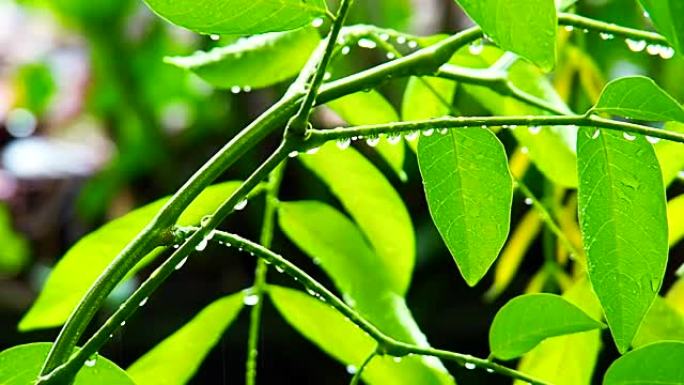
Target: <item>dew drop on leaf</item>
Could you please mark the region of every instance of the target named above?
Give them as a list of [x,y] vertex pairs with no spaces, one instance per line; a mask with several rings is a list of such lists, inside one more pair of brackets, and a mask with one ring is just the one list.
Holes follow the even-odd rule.
[[352,366],[351,364],[346,366],[346,370],[348,374],[352,374],[352,375],[356,373],[357,372],[357,368],[353,365]]
[[626,140],[630,141],[634,141],[636,138],[636,136],[631,134],[627,132],[623,132],[623,136]]
[[294,158],[298,156],[299,154],[299,152],[297,151],[293,151],[288,154],[288,155],[290,158]]
[[373,147],[377,146],[380,140],[380,138],[378,137],[367,138],[366,142],[368,146]]
[[253,294],[249,293],[251,294],[246,294],[243,299],[243,303],[247,306],[252,306],[256,305],[259,301],[259,297],[257,294]]
[[652,144],[655,144],[659,142],[660,140],[660,138],[648,136],[646,136],[647,141]]
[[95,353],[89,358],[85,361],[84,365],[88,367],[93,367],[96,365],[98,356],[97,353]]
[[635,40],[627,38],[625,41],[629,49],[634,52],[639,52],[643,51],[646,47],[647,43],[643,40]]
[[184,265],[187,261],[188,257],[184,257],[175,267],[175,270],[180,270]]
[[145,306],[146,302],[147,304],[148,298],[149,297],[145,297],[144,299],[140,301],[139,305],[140,307]]
[[319,18],[314,18],[311,23],[311,24],[314,28],[318,28],[322,26],[324,22],[323,18]]
[[345,139],[338,139],[336,143],[338,148],[342,150],[344,150],[350,147],[351,141],[351,139],[347,138],[343,138]]
[[425,130],[422,132],[423,136],[429,137],[430,136],[434,133],[434,129],[430,128],[430,129]]
[[464,366],[465,366],[466,369],[471,370],[476,369],[476,364],[475,364],[471,362],[466,362]]

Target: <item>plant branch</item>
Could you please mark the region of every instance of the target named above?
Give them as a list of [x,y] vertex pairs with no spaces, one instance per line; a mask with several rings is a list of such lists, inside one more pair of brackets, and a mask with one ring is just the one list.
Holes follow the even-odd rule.
[[[263,259],[258,259],[255,274],[255,279],[250,294],[257,296],[258,300],[255,305],[251,308],[250,315],[250,324],[248,337],[246,371],[246,385],[256,385],[257,371],[258,345],[264,294],[268,267],[266,263]],[[277,208],[278,193],[285,165],[284,161],[270,173],[268,183],[266,188],[265,205],[260,243],[265,247],[270,248],[272,242],[274,226],[275,212]]]
[[[367,334],[378,343],[377,353],[400,357],[411,354],[432,356],[455,362],[463,366],[467,364],[476,366],[482,369],[488,369],[494,372],[535,385],[548,385],[547,383],[529,376],[523,373],[495,363],[490,360],[475,357],[470,355],[415,345],[398,341],[386,335],[377,328],[325,287],[297,266],[278,254],[258,244],[237,235],[219,231],[214,231],[211,239],[222,244],[237,248],[256,256],[281,269],[308,290],[314,292],[321,298]],[[182,229],[185,234],[198,229],[186,227]]]
[[387,124],[366,125],[325,130],[312,130],[310,140],[311,144],[319,146],[328,141],[370,137],[377,137],[381,135],[397,135],[421,131],[424,135],[428,135],[437,130],[473,127],[498,127],[515,129],[519,126],[591,126],[611,130],[655,137],[676,142],[684,143],[684,133],[650,127],[638,124],[607,119],[596,116],[576,115],[553,115],[541,116],[496,116],[474,117],[470,116],[448,117],[433,119],[391,123]]
[[608,33],[613,35],[636,40],[643,40],[650,43],[665,45],[670,45],[662,35],[655,33],[604,22],[581,16],[575,14],[565,13],[558,14],[558,22],[562,25],[571,26],[598,32]]
[[362,363],[355,372],[350,382],[350,385],[357,385],[359,382],[364,371],[366,367],[378,353],[378,349],[375,349]]
[[285,133],[286,135],[291,134],[301,137],[305,137],[306,135],[309,118],[312,109],[319,92],[320,87],[324,79],[326,70],[331,58],[341,29],[344,24],[350,6],[353,0],[342,0],[336,16],[327,38],[326,48],[313,76],[313,78],[298,112],[288,123]]
[[289,149],[287,145],[283,144],[263,163],[233,193],[212,215],[205,217],[200,227],[196,229],[191,236],[185,238],[179,248],[151,274],[148,278],[93,335],[85,344],[80,351],[69,357],[67,362],[60,365],[46,375],[41,375],[36,385],[64,385],[69,383],[88,358],[95,353],[109,340],[109,336],[141,306],[145,303],[150,295],[175,271],[177,266],[185,261],[192,252],[203,250],[211,236],[212,232],[245,196],[274,170],[287,156]]

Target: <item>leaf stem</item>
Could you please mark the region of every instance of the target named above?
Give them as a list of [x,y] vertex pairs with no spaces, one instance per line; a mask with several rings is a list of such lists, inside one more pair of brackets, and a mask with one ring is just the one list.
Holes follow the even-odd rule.
[[289,122],[284,135],[292,134],[301,137],[306,137],[309,118],[319,92],[320,87],[323,82],[327,68],[333,53],[340,32],[345,22],[348,11],[353,0],[342,0],[336,16],[327,38],[326,48],[313,76],[305,97],[297,113]]
[[518,126],[574,126],[575,128],[583,126],[590,126],[603,128],[611,130],[655,137],[676,142],[684,143],[684,133],[655,128],[638,124],[607,119],[596,116],[576,115],[566,115],[530,116],[476,116],[444,117],[435,119],[421,120],[349,127],[344,127],[327,130],[312,130],[309,141],[319,146],[328,141],[336,140],[355,139],[385,135],[397,135],[421,131],[425,135],[429,135],[435,130],[474,127],[499,127],[519,130]]
[[357,385],[359,382],[364,371],[366,367],[378,353],[377,349],[373,351],[368,356],[362,363],[358,368],[354,374],[350,382],[350,385]]
[[[516,370],[500,365],[489,360],[475,357],[470,355],[426,347],[422,347],[396,340],[386,335],[317,281],[301,269],[278,254],[258,244],[237,235],[214,230],[212,240],[230,246],[235,247],[264,260],[276,266],[306,288],[316,293],[321,298],[366,333],[378,343],[377,354],[385,354],[400,357],[412,354],[432,356],[456,362],[460,365],[473,364],[480,368],[489,370],[509,377],[527,382],[534,385],[549,385],[546,382],[536,379]],[[184,232],[191,232],[196,228],[183,228]]]
[[[246,385],[256,385],[259,332],[260,330],[263,303],[263,298],[266,285],[266,279],[268,268],[266,262],[262,259],[258,259],[257,264],[254,283],[250,294],[258,297],[256,304],[251,308],[250,315],[250,324],[248,337],[246,369]],[[284,161],[270,173],[268,183],[266,188],[265,205],[260,242],[265,248],[270,248],[273,239],[275,212],[278,204],[277,199],[279,188],[282,181],[283,170],[286,162]]]
[[655,33],[604,22],[570,13],[559,13],[558,18],[559,24],[600,32],[608,33],[625,38],[644,40],[650,43],[666,45],[670,45],[662,35]]

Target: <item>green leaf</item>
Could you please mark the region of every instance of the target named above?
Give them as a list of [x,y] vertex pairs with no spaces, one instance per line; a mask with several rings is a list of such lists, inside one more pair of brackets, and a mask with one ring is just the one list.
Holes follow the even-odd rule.
[[353,148],[339,150],[334,143],[327,143],[314,155],[305,155],[298,158],[329,187],[364,233],[378,256],[386,266],[392,266],[391,277],[401,277],[396,287],[401,289],[398,293],[405,293],[409,285],[415,261],[415,237],[410,216],[401,198],[384,176],[363,156]]
[[405,342],[428,346],[427,340],[413,318],[403,298],[405,289],[403,276],[390,276],[395,270],[389,261],[379,258],[369,245],[360,231],[348,218],[329,205],[313,201],[281,203],[279,210],[279,223],[285,234],[330,276],[348,304],[355,308],[378,328],[394,338]]
[[254,34],[289,30],[304,26],[316,17],[324,16],[327,11],[325,0],[204,0],[200,2],[189,0],[146,0],[147,5],[159,16],[179,26],[201,33],[230,34]]
[[10,213],[5,205],[0,205],[0,246],[0,277],[6,276],[13,276],[20,272],[28,261],[29,257],[29,246],[27,241],[20,235],[15,232],[12,227]]
[[[662,172],[665,186],[668,187],[676,178],[679,172],[684,170],[684,144],[682,143],[666,140],[660,140],[654,147]],[[684,133],[684,124],[676,122],[667,122],[664,126],[664,130]]]
[[418,158],[427,200],[431,215],[435,224],[458,266],[462,275],[470,286],[474,286],[486,273],[497,257],[507,238],[510,228],[510,218],[513,184],[504,147],[494,134],[487,129],[477,128],[465,128],[421,138],[418,147]]
[[[300,291],[271,285],[269,289],[269,295],[278,311],[293,328],[329,355],[344,364],[358,367],[376,347],[376,342],[369,336],[339,313],[324,303]],[[454,384],[453,380],[438,361],[428,357],[406,356],[398,362],[388,356],[378,356],[371,361],[362,374],[363,381],[371,385],[393,384],[400,385],[420,385]],[[431,370],[424,370],[427,366]]]
[[[349,124],[356,126],[360,125],[381,124],[396,122],[400,120],[393,106],[378,91],[372,90],[367,92],[359,92],[348,95],[328,103],[327,105]],[[403,165],[405,156],[405,148],[400,139],[397,144],[392,144],[385,140],[380,140],[375,147],[382,157],[392,168],[397,174],[401,181],[405,181],[407,176],[403,169]]]
[[[439,78],[423,77],[411,77],[408,82],[402,100],[402,117],[404,121],[430,119],[450,115],[451,111],[449,107],[452,103],[456,86],[456,82],[449,80]],[[417,151],[417,141],[409,141],[409,146],[415,151]]]
[[[0,385],[22,385],[33,384],[38,377],[45,359],[52,345],[53,344],[40,342],[16,346],[8,349],[0,353]],[[125,372],[112,362],[99,355],[92,366],[84,365],[77,374],[73,385],[89,385],[96,384],[119,385],[135,385]]]
[[675,121],[684,122],[684,110],[679,102],[657,85],[652,79],[641,76],[631,76],[617,79],[612,81],[606,85],[593,111],[603,113],[621,116],[629,118],[650,121]]
[[234,43],[227,46],[215,48],[207,52],[199,51],[189,56],[173,57],[165,57],[165,62],[193,72],[209,83],[216,87],[229,89],[236,87],[247,90],[267,87],[296,76],[306,63],[309,57],[318,44],[320,40],[317,30],[311,27],[307,27],[285,32],[276,32],[257,35],[241,39]]
[[661,286],[667,261],[668,249],[668,237],[665,194],[662,178],[654,151],[650,143],[641,136],[624,138],[622,134],[607,130],[584,128],[578,134],[578,163],[580,184],[578,195],[579,216],[584,246],[587,253],[589,276],[601,303],[618,349],[625,353]]
[[656,297],[656,299],[645,317],[639,330],[632,343],[633,348],[637,348],[655,342],[666,340],[671,340],[684,341],[684,316],[668,304],[666,300],[660,297]]
[[644,9],[648,12],[650,18],[658,31],[664,35],[670,43],[674,46],[676,50],[680,52],[684,51],[684,23],[681,18],[684,13],[684,3],[678,0],[639,0]]
[[[518,367],[519,370],[536,378],[555,385],[586,385],[591,383],[594,370],[601,346],[600,330],[589,331],[549,338],[543,341],[539,345],[523,356]],[[600,319],[603,314],[598,300],[592,290],[588,280],[582,279],[562,295],[564,299],[576,306],[595,319]],[[527,385],[527,382],[516,381],[514,385]]]
[[671,341],[651,344],[633,351],[614,361],[605,374],[603,385],[651,385],[655,384],[664,385],[679,385],[684,383],[684,368],[682,364],[684,360],[684,343]]
[[[25,331],[58,326],[64,323],[72,311],[91,285],[129,241],[147,225],[169,198],[162,199],[146,205],[108,223],[79,240],[59,261],[52,271],[38,297],[28,312],[19,323],[19,330]],[[197,225],[203,216],[211,214],[241,183],[234,181],[215,185],[206,189],[188,206],[179,219],[178,224],[182,226]],[[150,261],[162,249],[156,249],[128,274],[131,275]]]
[[557,15],[554,0],[510,0],[506,1],[494,0],[456,0],[468,15],[482,28],[483,32],[503,49],[520,55],[546,71],[550,71],[555,63],[556,49]]
[[674,246],[684,238],[684,195],[676,197],[669,201],[667,205],[668,227],[669,232],[668,241],[670,247]]
[[[540,171],[553,182],[565,187],[577,187],[577,161],[575,152],[577,128],[571,126],[559,127],[554,126],[531,130],[526,127],[518,127],[510,130],[521,147],[526,149],[529,157]],[[509,80],[518,88],[532,95],[542,99],[560,111],[570,113],[570,111],[547,78],[535,67],[519,59],[511,67],[508,74]],[[484,107],[496,115],[544,115],[550,112],[530,106],[510,97],[504,97],[486,87],[463,84],[464,90],[471,95]],[[501,58],[501,51],[493,47],[485,46],[481,55],[472,55],[466,50],[461,51],[452,59],[455,64],[477,68],[487,68]]]
[[131,365],[127,370],[128,375],[134,380],[137,385],[183,385],[189,381],[200,366],[203,360],[220,339],[222,335],[238,315],[243,306],[244,293],[238,293],[216,300],[199,312],[194,318],[173,334],[164,340]]
[[593,319],[576,306],[557,295],[543,293],[522,295],[514,298],[501,308],[496,315],[490,329],[489,336],[490,349],[493,355],[504,360],[516,358],[529,351],[546,338],[587,331],[603,327],[601,323]]

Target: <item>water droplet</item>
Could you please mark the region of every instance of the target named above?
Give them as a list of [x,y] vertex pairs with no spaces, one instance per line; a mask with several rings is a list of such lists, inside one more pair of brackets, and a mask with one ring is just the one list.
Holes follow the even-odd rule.
[[654,56],[659,55],[659,54],[661,50],[661,46],[656,44],[648,44],[646,48],[646,52],[650,55]]
[[390,38],[389,34],[385,33],[382,33],[380,36],[381,39],[385,41],[388,41]]
[[125,320],[121,322],[120,325],[121,327],[122,325],[122,327],[126,325],[126,321]]
[[648,136],[646,136],[647,141],[652,144],[655,144],[659,142],[660,140],[660,138]]
[[306,154],[311,155],[313,155],[317,153],[320,149],[320,147],[315,147],[306,151]]
[[312,20],[311,24],[314,28],[318,28],[322,26],[324,22],[323,18],[321,18],[320,17]]
[[476,369],[476,364],[470,362],[466,362],[464,366],[465,366],[466,369],[471,370]]
[[208,239],[204,238],[195,246],[195,250],[200,252],[206,249],[206,248],[208,244]]
[[247,306],[252,306],[256,305],[259,301],[259,295],[252,293],[250,293],[245,295],[243,299],[243,303]]
[[247,93],[251,92],[252,91],[252,87],[248,85],[244,85],[246,86],[243,86],[243,91]]
[[402,360],[402,358],[400,357],[393,357],[393,361],[396,363],[400,363]]
[[423,131],[422,132],[423,136],[429,137],[430,136],[434,133],[434,129],[431,128]]
[[533,203],[533,199],[529,198],[526,198],[524,201],[525,204],[529,206],[531,206]]
[[684,179],[684,170],[680,171],[679,171],[677,175],[679,177],[677,178]]
[[587,32],[588,34],[589,30],[585,28],[585,29],[582,30],[582,32],[586,34]]
[[387,59],[392,60],[396,58],[396,55],[394,53],[390,52],[389,51],[386,55]]
[[405,44],[407,40],[405,36],[401,36],[401,35],[396,38],[396,42],[399,44]]
[[342,150],[344,150],[350,147],[351,141],[349,138],[345,138],[343,139],[338,139],[336,143],[338,148]]
[[470,54],[475,55],[475,56],[479,55],[483,52],[484,48],[484,46],[482,40],[478,40],[478,41],[471,43],[468,48]]
[[348,55],[350,53],[351,49],[349,46],[344,46],[341,51],[342,55]]
[[240,201],[234,206],[234,209],[238,211],[242,210],[247,206],[248,202],[248,200],[246,199],[244,199]]
[[675,52],[674,48],[668,46],[665,46],[661,47],[659,54],[660,57],[664,59],[670,59],[674,56]]
[[148,300],[148,297],[146,297],[138,303],[140,307],[145,306]]
[[629,49],[634,52],[639,52],[643,51],[646,47],[647,43],[643,40],[635,40],[627,38],[625,41]]
[[351,364],[346,366],[346,370],[348,374],[352,374],[352,375],[356,373],[357,372],[357,368],[353,365],[352,366]]
[[93,355],[85,361],[84,365],[88,367],[93,367],[96,365],[98,356],[97,353]]
[[441,128],[443,129],[439,129],[438,132],[440,134],[444,135],[448,133],[448,129],[446,128]]
[[593,139],[597,139],[600,135],[601,131],[600,129],[596,129],[592,135],[591,138]]
[[533,135],[536,135],[540,133],[541,131],[541,126],[529,126],[528,129],[529,133]]
[[210,34],[209,36],[212,41],[218,41],[220,39],[220,35],[216,34]]
[[418,43],[415,41],[409,41],[408,43],[408,47],[413,49],[418,47]]
[[404,136],[407,141],[413,141],[417,139],[419,134],[419,132],[415,131],[411,132],[409,132],[404,135],[406,136]]
[[394,145],[398,144],[401,140],[402,139],[400,135],[391,135],[387,137],[387,141],[392,145]]
[[623,136],[626,140],[630,141],[634,141],[636,138],[636,136],[631,134],[627,132],[623,132]]
[[359,47],[369,49],[373,49],[377,47],[377,43],[375,41],[365,38],[361,38],[357,43]]
[[644,10],[643,15],[645,18],[650,18],[650,14],[646,11],[645,12]]
[[564,29],[568,32],[572,32],[574,30],[574,26],[570,25],[566,25],[565,27],[564,25]]
[[614,35],[610,33],[602,32],[599,35],[602,40],[610,40],[614,39]]
[[494,373],[494,370],[490,368],[486,368],[486,372],[490,373]]
[[380,140],[380,138],[378,137],[373,137],[366,139],[367,146],[373,147],[377,146]]
[[326,72],[324,75],[324,80],[326,81],[331,79],[332,78],[332,74],[330,72]]
[[175,270],[180,270],[184,265],[187,261],[188,257],[184,257],[175,267]]
[[299,152],[297,151],[293,151],[288,154],[288,157],[293,158],[297,157],[299,154]]
[[306,289],[306,290],[308,294],[312,296],[317,297],[318,295],[315,291],[309,288]]
[[241,91],[241,87],[239,86],[232,86],[231,89],[231,93],[235,94],[239,94]]
[[278,273],[283,273],[284,271],[284,270],[281,266],[277,265],[276,264],[275,268]]
[[521,147],[520,151],[521,151],[522,154],[528,154],[529,152],[529,148],[527,147]]

